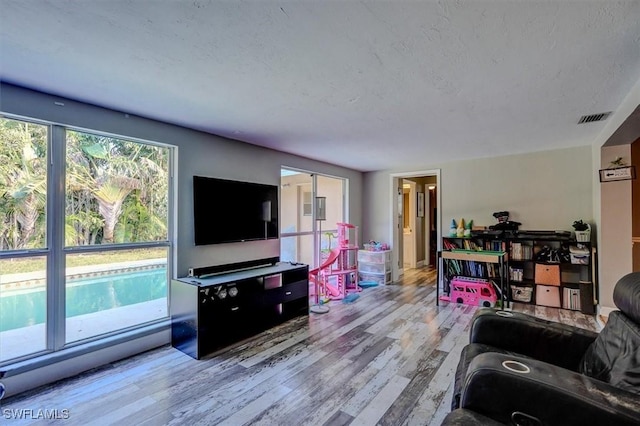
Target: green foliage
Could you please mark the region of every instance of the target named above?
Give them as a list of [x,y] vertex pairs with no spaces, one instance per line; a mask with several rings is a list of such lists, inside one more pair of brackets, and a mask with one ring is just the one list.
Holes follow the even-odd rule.
[[[115,138],[67,130],[66,148],[65,217],[65,245],[72,246],[119,242],[154,241],[167,239],[169,149]],[[40,125],[17,120],[0,118],[0,250],[40,247],[46,247],[46,218],[48,126]]]

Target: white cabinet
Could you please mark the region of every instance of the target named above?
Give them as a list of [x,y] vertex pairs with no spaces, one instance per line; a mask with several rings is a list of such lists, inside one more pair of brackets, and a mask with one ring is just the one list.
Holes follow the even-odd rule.
[[389,284],[391,281],[391,250],[379,251],[358,250],[358,261],[359,281],[372,281],[377,283],[380,285]]

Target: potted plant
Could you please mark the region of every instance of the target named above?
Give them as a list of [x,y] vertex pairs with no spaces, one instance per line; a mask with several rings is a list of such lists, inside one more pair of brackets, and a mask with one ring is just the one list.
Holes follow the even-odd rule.
[[586,223],[581,220],[575,220],[572,225],[575,231],[576,241],[581,242],[590,242],[590,224]]

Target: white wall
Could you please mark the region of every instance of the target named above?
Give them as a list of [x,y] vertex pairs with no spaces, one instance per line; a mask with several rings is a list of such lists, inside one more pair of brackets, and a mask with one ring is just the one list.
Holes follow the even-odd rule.
[[[520,229],[539,230],[570,230],[574,220],[582,219],[588,222],[593,222],[592,189],[591,146],[583,146],[574,148],[439,164],[425,164],[424,169],[441,169],[440,186],[442,204],[437,211],[442,219],[442,231],[447,232],[452,218],[473,220],[475,225],[492,225],[496,223],[493,212],[506,210],[511,213],[511,219],[522,223]],[[408,169],[365,173],[364,178],[363,240],[392,241],[389,223],[391,174],[412,171]],[[397,253],[398,247],[391,247]]]
[[[594,205],[594,214],[598,226],[596,235],[598,251],[598,261],[599,311],[605,315],[615,307],[612,296],[614,287],[619,278],[631,272],[633,268],[631,236],[632,219],[631,202],[631,181],[599,183],[598,169],[608,167],[609,163],[617,156],[622,156],[630,163],[630,145],[607,147],[602,147],[611,136],[629,116],[640,103],[640,80],[638,80],[623,101],[608,119],[606,125],[592,144],[594,189],[593,193]],[[633,137],[628,141],[629,145],[634,141]]]
[[[632,180],[601,183],[602,222],[600,228],[600,240],[598,246],[600,270],[599,288],[600,290],[599,307],[605,314],[615,307],[612,296],[615,285],[620,278],[633,270],[632,239]],[[617,146],[603,147],[601,153],[601,169],[607,168],[610,162],[619,157],[623,157],[629,162],[631,158],[631,145],[619,145]]]
[[523,223],[519,229],[540,230],[572,230],[571,225],[576,218],[592,222],[591,192],[592,188],[590,164],[591,160],[591,147],[585,147],[539,152],[527,154],[459,162],[450,164],[442,168],[441,176],[443,227],[448,230],[450,220],[464,218],[466,222],[473,220],[475,225],[493,225],[497,222],[491,213],[499,211],[510,211],[510,220]]

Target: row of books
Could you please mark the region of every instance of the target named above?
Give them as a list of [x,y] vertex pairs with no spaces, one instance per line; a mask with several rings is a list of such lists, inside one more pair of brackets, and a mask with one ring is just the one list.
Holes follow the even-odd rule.
[[462,248],[455,243],[449,240],[445,239],[443,241],[443,248],[446,250],[464,249],[467,250],[478,250],[482,248],[472,240],[466,239],[462,241]]
[[493,240],[491,241],[486,241],[485,244],[485,250],[498,251],[506,251],[506,242],[504,241],[497,240]]
[[472,261],[463,261],[450,259],[446,259],[446,267],[450,276],[456,275],[460,275],[484,278],[482,277],[487,277],[491,278],[500,277],[500,266],[497,264]]
[[511,243],[511,251],[510,258],[513,260],[531,260],[533,257],[533,246],[525,244],[519,243]]

